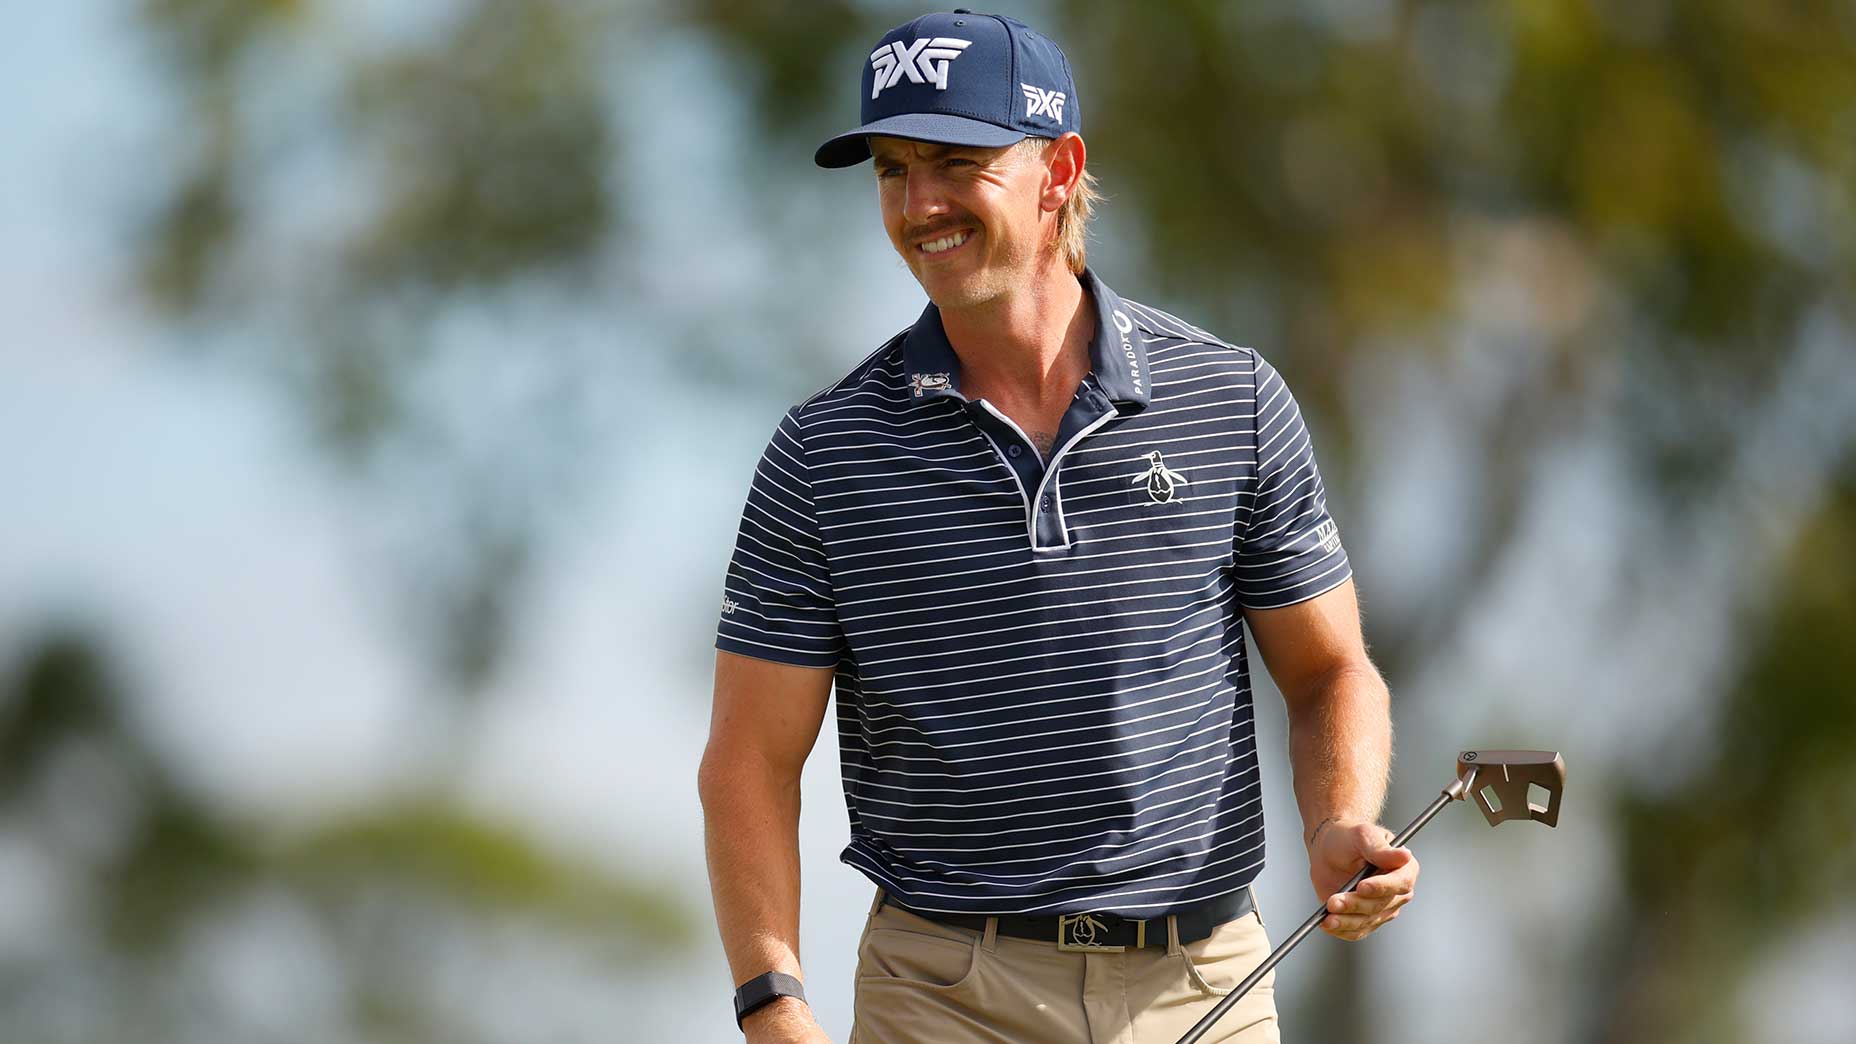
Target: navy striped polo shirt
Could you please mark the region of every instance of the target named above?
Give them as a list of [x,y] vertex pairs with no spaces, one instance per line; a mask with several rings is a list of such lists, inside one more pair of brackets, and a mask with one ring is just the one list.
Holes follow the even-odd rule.
[[907,906],[927,912],[1048,914],[1092,911],[1142,917],[1222,896],[1250,884],[1264,863],[1264,825],[1242,609],[1284,607],[1333,589],[1351,576],[1301,417],[1285,383],[1259,355],[1114,293],[1089,271],[1082,278],[1098,319],[1088,374],[1062,421],[1050,461],[990,402],[961,395],[959,367],[935,306],[837,382],[785,413],[753,476],[726,582],[716,648],[783,663],[835,668],[838,734],[851,837],[842,857]]

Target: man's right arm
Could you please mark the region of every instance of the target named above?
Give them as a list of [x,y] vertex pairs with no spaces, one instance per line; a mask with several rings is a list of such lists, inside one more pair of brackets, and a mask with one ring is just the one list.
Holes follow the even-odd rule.
[[[736,986],[772,970],[803,979],[799,958],[800,870],[798,840],[801,771],[819,733],[832,685],[834,669],[796,666],[717,651],[711,730],[699,773],[699,791],[704,811],[707,863],[721,938]],[[783,997],[751,1014],[743,1023],[749,1044],[829,1044],[806,1004]]]

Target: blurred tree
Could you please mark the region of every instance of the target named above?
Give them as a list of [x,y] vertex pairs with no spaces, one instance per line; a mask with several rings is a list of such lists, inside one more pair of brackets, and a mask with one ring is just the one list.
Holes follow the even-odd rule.
[[[1856,12],[1835,0],[1772,4],[1511,0],[1502,3],[1176,3],[1139,5],[1041,4],[1018,11],[1067,46],[1121,250],[1092,259],[1119,285],[1271,355],[1313,415],[1335,499],[1362,505],[1390,456],[1361,419],[1400,413],[1383,380],[1390,364],[1453,381],[1442,393],[1463,462],[1455,539],[1398,611],[1369,616],[1372,644],[1395,685],[1462,640],[1525,514],[1552,496],[1541,475],[1570,442],[1601,441],[1643,516],[1622,559],[1684,568],[1662,545],[1704,509],[1738,520],[1762,512],[1733,497],[1759,433],[1817,423],[1788,404],[1788,376],[1810,363],[1811,329],[1850,330],[1856,225]],[[618,185],[611,157],[656,144],[624,140],[603,89],[656,59],[652,39],[697,39],[723,58],[712,69],[753,111],[735,155],[803,161],[813,143],[855,116],[849,83],[875,33],[920,12],[916,5],[712,0],[648,6],[471,0],[432,38],[380,57],[333,51],[349,107],[336,114],[342,155],[367,158],[367,215],[303,272],[264,282],[236,262],[261,252],[250,206],[262,177],[249,68],[263,56],[315,42],[313,5],[164,0],[145,9],[187,108],[186,155],[144,242],[144,287],[176,320],[226,328],[268,301],[289,318],[271,344],[343,460],[405,462],[450,476],[416,534],[445,533],[451,553],[407,556],[441,673],[467,693],[492,672],[545,515],[518,474],[574,454],[525,452],[503,441],[486,457],[447,435],[425,396],[445,314],[542,284],[571,296],[602,252],[629,274],[652,269],[623,237],[628,211],[654,199],[649,185]],[[847,183],[757,171],[732,183],[770,223],[739,230],[804,243],[779,214],[810,221],[841,207]],[[1322,1004],[1293,1016],[1313,1039],[1367,1039],[1357,947],[1327,947]],[[705,322],[749,306],[732,300],[623,350],[704,359],[730,350]],[[789,252],[775,282],[804,285],[773,318],[799,343],[820,319],[804,258]],[[1808,487],[1836,455],[1819,446],[1784,462]],[[865,345],[806,355],[821,383]],[[1804,722],[1832,689],[1776,705]],[[1763,605],[1763,588],[1723,593],[1725,599]],[[573,357],[536,355],[573,381]],[[677,155],[648,168],[678,177]]]
[[1715,753],[1705,766],[1670,790],[1633,789],[1618,796],[1628,887],[1610,916],[1622,924],[1600,983],[1606,1000],[1585,1039],[1621,1042],[1678,1041],[1717,1044],[1763,1039],[1767,1032],[1746,1023],[1739,993],[1718,986],[1740,981],[1792,933],[1820,922],[1856,873],[1856,789],[1849,784],[1850,765],[1856,764],[1856,701],[1850,698],[1850,678],[1856,677],[1856,583],[1856,460],[1853,455],[1831,496],[1798,538],[1768,605],[1746,615],[1742,632],[1751,651],[1719,722]]
[[[235,343],[286,380],[332,454],[382,490],[401,490],[419,522],[386,538],[416,611],[406,615],[448,690],[467,697],[483,684],[499,658],[510,612],[524,590],[533,541],[571,490],[575,360],[547,358],[559,337],[542,329],[496,348],[554,377],[513,405],[518,423],[485,427],[501,417],[457,415],[485,405],[459,396],[434,400],[430,391],[457,353],[444,343],[443,322],[461,306],[500,301],[540,282],[591,292],[584,282],[615,221],[616,194],[609,188],[615,144],[601,96],[602,43],[616,24],[610,9],[565,1],[485,0],[464,5],[433,34],[381,52],[345,49],[314,4],[150,0],[143,20],[185,105],[187,155],[156,206],[144,242],[141,283],[150,302],[175,320],[239,334]],[[295,243],[262,208],[281,155],[354,175],[355,217]],[[266,95],[318,92],[330,109],[282,106]],[[291,77],[271,68],[292,51],[312,70]],[[520,380],[522,371],[506,365],[482,379]],[[268,119],[279,106],[296,118],[281,127]]]
[[[235,346],[240,363],[276,373],[334,460],[399,509],[371,524],[398,581],[385,592],[412,607],[396,617],[424,647],[439,689],[462,716],[498,666],[541,534],[573,491],[579,367],[551,330],[529,330],[494,347],[501,359],[477,360],[447,340],[446,321],[462,307],[515,312],[539,286],[582,296],[617,223],[616,150],[602,72],[622,11],[568,0],[477,0],[411,17],[427,21],[384,44],[332,19],[325,6],[284,0],[146,0],[140,22],[180,103],[174,180],[160,187],[142,238],[140,282],[148,302],[195,343]],[[96,673],[94,650],[79,639],[56,639],[26,668],[24,725],[10,737],[34,752],[57,745],[35,716],[90,708],[138,779],[139,815],[121,854],[91,873],[117,945],[164,956],[225,911],[232,897],[279,886],[313,910],[363,988],[349,998],[357,1017],[390,1040],[449,1040],[474,1034],[458,1017],[433,1008],[424,973],[391,966],[403,950],[363,908],[384,887],[414,933],[457,921],[479,933],[504,910],[546,919],[564,939],[602,940],[623,958],[631,940],[686,941],[690,927],[674,895],[559,860],[503,826],[484,822],[461,808],[443,776],[463,759],[439,757],[428,793],[321,825],[308,836],[260,843],[249,824],[220,822],[203,796],[174,787],[135,729],[101,690],[70,693],[53,675]],[[304,196],[288,180],[307,165],[349,191]],[[301,205],[329,212],[298,229],[278,220]],[[475,383],[448,385],[447,368],[477,368]],[[463,719],[435,730],[463,742],[474,722]]]
[[[604,955],[618,972],[637,960],[630,939],[687,940],[693,928],[671,890],[618,880],[556,858],[504,825],[488,822],[442,794],[413,798],[324,822],[296,835],[267,836],[214,810],[211,800],[189,789],[139,729],[132,702],[98,642],[79,630],[59,630],[26,644],[19,662],[0,672],[0,838],[39,851],[57,868],[52,909],[65,911],[33,945],[0,962],[0,1019],[11,1039],[72,1040],[181,1039],[187,1026],[163,1006],[174,991],[189,988],[174,972],[196,960],[202,930],[251,897],[281,895],[311,915],[310,931],[336,949],[341,966],[354,971],[335,1011],[315,1013],[357,1031],[383,1007],[397,1012],[400,1029],[373,1039],[439,1042],[475,1034],[414,974],[387,966],[406,940],[380,937],[384,927],[410,934],[445,926],[479,948],[512,916],[544,927],[567,944]],[[194,1011],[220,1037],[239,1035],[226,1011]],[[90,915],[115,960],[99,960],[89,950]],[[370,912],[384,893],[395,911],[388,926]],[[120,996],[123,1004],[96,1006],[83,997]],[[287,951],[291,938],[269,940]]]

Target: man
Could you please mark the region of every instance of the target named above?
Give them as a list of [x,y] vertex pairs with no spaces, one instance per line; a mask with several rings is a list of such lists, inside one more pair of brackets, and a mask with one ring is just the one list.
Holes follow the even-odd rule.
[[[892,244],[932,301],[915,324],[781,420],[756,471],[727,577],[719,628],[712,731],[700,774],[712,892],[749,1042],[825,1042],[799,988],[799,776],[836,682],[839,746],[852,836],[842,858],[878,886],[859,952],[852,1040],[886,1044],[986,1041],[1172,1044],[1269,951],[1250,885],[1263,865],[1263,830],[1244,621],[1288,703],[1291,764],[1316,893],[1328,899],[1330,935],[1362,939],[1409,902],[1419,867],[1377,822],[1391,756],[1387,690],[1364,652],[1351,577],[1298,410],[1279,376],[1256,354],[1112,292],[1084,263],[1083,232],[1092,200],[1077,98],[1066,58],[1054,44],[1011,19],[960,11],[925,16],[886,33],[862,72],[862,125],[818,149],[820,166],[845,167],[873,157],[881,215]],[[1269,978],[1207,1039],[1277,1041]],[[1382,869],[1353,892],[1333,895],[1366,860]]]

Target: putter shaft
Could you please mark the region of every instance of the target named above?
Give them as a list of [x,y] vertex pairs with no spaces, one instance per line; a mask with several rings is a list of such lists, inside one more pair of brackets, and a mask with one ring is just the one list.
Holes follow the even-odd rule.
[[[1181,1038],[1177,1044],[1196,1044],[1225,1013],[1239,1001],[1297,945],[1317,928],[1328,912],[1324,903],[1287,939],[1273,950],[1268,957]],[[1477,771],[1473,767],[1465,776],[1457,779],[1447,788],[1416,818],[1392,840],[1391,847],[1402,847],[1448,804],[1464,795],[1473,783]],[[1341,891],[1352,891],[1367,877],[1379,871],[1369,863],[1355,874]]]

